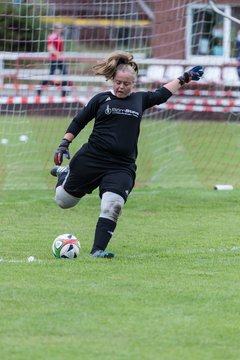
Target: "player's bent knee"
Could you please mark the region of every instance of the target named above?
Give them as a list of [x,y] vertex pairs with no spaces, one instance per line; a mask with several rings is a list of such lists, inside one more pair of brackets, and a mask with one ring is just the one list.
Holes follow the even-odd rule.
[[56,188],[55,200],[58,206],[64,209],[70,208],[75,206],[80,200],[81,199],[77,198],[66,192],[62,186],[60,186]]
[[124,206],[124,200],[120,195],[110,192],[105,192],[102,197],[101,206],[101,210],[100,217],[106,218],[116,222],[121,214],[123,206]]

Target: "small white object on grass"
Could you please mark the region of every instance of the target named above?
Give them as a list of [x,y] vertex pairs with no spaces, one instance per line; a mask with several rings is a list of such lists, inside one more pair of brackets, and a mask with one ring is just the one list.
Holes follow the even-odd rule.
[[35,257],[33,256],[29,256],[27,260],[29,261],[27,262],[31,262],[35,261]]
[[28,136],[26,135],[20,135],[19,137],[19,141],[24,142],[28,142]]
[[1,139],[1,144],[5,145],[8,144],[8,139],[4,138]]
[[231,185],[215,185],[214,188],[216,190],[233,190],[233,186]]

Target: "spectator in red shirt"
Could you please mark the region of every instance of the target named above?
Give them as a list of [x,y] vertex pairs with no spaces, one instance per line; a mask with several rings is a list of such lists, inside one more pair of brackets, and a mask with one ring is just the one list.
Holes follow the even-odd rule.
[[[58,69],[59,74],[66,75],[67,73],[67,69],[66,65],[63,60],[64,43],[64,39],[62,35],[63,28],[61,24],[56,24],[54,27],[53,32],[48,36],[47,43],[47,48],[49,53],[50,69],[49,75],[54,75]],[[49,80],[44,80],[41,85],[45,85],[49,84]],[[66,81],[62,81],[61,84],[64,88],[64,86],[68,85]],[[63,88],[62,91],[62,96],[66,96],[66,90]],[[38,91],[38,95],[40,96],[42,91],[40,88]]]

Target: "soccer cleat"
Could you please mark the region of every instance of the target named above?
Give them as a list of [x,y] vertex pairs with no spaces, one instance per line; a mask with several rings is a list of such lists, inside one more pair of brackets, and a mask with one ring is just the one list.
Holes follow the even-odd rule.
[[68,165],[66,166],[54,166],[51,170],[50,172],[52,176],[58,177],[59,176],[62,174],[67,174],[69,170],[69,166]]
[[91,253],[91,257],[102,258],[112,258],[114,257],[114,253],[110,252],[106,252],[102,250],[99,250],[95,251],[92,255]]

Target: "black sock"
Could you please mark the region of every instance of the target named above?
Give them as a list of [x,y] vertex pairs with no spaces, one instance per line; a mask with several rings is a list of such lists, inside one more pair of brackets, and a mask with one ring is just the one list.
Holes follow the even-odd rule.
[[116,226],[116,222],[113,221],[105,218],[99,217],[96,227],[95,234],[94,243],[91,252],[91,254],[98,250],[105,250],[112,236]]

